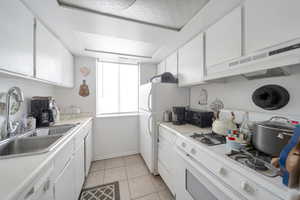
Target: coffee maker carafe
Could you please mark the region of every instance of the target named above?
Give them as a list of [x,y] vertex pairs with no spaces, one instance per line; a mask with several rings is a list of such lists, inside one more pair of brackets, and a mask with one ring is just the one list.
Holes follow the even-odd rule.
[[176,125],[182,125],[186,123],[186,107],[173,107],[173,124]]
[[33,97],[31,100],[31,113],[34,118],[36,118],[37,126],[38,127],[47,127],[53,124],[55,116],[53,115],[56,113],[55,110],[55,100],[51,97]]

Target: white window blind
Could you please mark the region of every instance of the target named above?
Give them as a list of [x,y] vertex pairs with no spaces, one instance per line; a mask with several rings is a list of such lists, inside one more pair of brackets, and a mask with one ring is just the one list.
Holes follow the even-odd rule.
[[97,69],[97,114],[108,114],[129,113],[138,112],[138,71],[138,65],[116,63],[102,62],[98,62]]

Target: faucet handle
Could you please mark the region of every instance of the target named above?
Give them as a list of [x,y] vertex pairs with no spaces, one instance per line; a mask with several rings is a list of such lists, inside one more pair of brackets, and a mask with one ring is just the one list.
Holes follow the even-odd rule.
[[19,121],[11,121],[7,123],[9,123],[9,132],[11,135],[9,137],[12,135],[16,135],[17,133],[16,134],[18,127],[19,129],[20,123]]

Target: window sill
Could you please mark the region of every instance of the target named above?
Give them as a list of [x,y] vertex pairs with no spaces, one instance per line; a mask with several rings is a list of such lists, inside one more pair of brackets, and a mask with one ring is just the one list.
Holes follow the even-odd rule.
[[124,113],[108,114],[98,114],[97,113],[96,118],[104,118],[119,117],[128,117],[133,116],[137,116],[140,114],[137,112],[133,112],[135,113]]

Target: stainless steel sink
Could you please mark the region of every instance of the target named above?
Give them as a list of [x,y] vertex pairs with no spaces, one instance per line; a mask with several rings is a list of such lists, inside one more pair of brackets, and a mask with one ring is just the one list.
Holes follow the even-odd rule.
[[31,155],[43,153],[45,153],[49,151],[54,147],[56,143],[63,135],[59,135],[47,136],[25,137],[17,138],[13,140],[7,142],[0,145],[0,159],[15,157]]
[[52,135],[63,134],[67,133],[67,132],[76,126],[76,124],[67,124],[65,125],[60,125],[49,127],[49,130],[48,135]]
[[46,136],[59,135],[63,135],[67,133],[72,129],[78,125],[76,124],[66,124],[62,125],[57,125],[49,127],[41,128],[37,129],[33,135],[34,136]]
[[51,151],[55,146],[58,142],[59,139],[67,133],[73,128],[79,124],[66,124],[64,125],[58,125],[43,129],[41,135],[36,131],[32,131],[27,133],[21,134],[12,138],[8,138],[4,141],[0,141],[0,159],[10,158],[15,157],[26,156],[44,153]]

